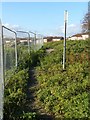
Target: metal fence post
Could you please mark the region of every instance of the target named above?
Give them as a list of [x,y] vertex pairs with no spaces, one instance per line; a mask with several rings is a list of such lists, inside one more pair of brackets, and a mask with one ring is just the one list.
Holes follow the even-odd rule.
[[16,68],[18,64],[17,55],[17,33],[15,33],[15,55],[16,61],[15,59],[16,64]]
[[38,38],[39,44],[39,49],[42,47],[43,43],[43,35],[39,34],[38,33],[39,40]]
[[27,32],[28,36],[28,53],[32,54],[31,53],[31,47],[30,40],[30,36],[29,32]]
[[35,34],[35,46],[36,44],[36,32]]
[[[35,33],[31,31],[28,32],[31,33],[34,35],[34,47],[36,44],[36,33]],[[35,48],[34,49],[35,51]]]
[[65,31],[64,41],[63,54],[63,70],[67,69],[66,68],[66,36],[67,24],[67,10],[66,9],[65,14],[64,18],[65,16],[64,23],[64,31],[65,29],[64,33]]
[[3,51],[4,53],[4,49],[3,46],[4,48],[3,43],[3,33],[1,21],[0,19],[0,120],[3,120],[3,105],[4,101],[3,103],[4,93],[4,56]]

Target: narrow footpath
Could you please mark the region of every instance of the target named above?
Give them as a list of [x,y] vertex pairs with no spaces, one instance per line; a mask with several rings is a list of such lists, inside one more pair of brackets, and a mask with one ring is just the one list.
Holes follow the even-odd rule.
[[33,67],[32,69],[30,69],[29,73],[29,77],[27,89],[27,101],[26,108],[28,112],[36,112],[38,115],[38,119],[36,120],[55,120],[51,117],[53,116],[47,115],[47,113],[45,113],[41,106],[38,108],[37,108],[35,104],[36,104],[36,98],[35,100],[36,96],[36,92],[38,88],[38,83],[35,77],[35,72],[33,71],[35,71]]

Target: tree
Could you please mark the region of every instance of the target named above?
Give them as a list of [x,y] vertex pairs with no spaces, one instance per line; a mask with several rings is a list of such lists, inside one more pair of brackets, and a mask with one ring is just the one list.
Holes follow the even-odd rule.
[[83,33],[88,32],[90,38],[90,2],[88,2],[88,11],[85,15],[82,21],[82,31]]
[[90,17],[90,13],[86,13],[83,19],[82,24],[82,32],[89,32],[90,28],[90,19],[89,21]]

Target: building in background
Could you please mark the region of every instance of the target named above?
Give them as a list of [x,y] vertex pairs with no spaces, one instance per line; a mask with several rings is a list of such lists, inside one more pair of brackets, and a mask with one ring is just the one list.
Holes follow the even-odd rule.
[[76,34],[70,37],[68,37],[68,40],[85,40],[89,38],[89,34],[87,33],[78,33],[80,34]]
[[46,36],[48,37],[44,37],[43,39],[45,43],[48,42],[59,41],[64,39],[64,37],[60,36]]

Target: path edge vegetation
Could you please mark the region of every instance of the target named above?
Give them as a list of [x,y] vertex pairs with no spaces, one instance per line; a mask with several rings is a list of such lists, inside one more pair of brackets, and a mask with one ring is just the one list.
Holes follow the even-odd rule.
[[[39,119],[37,113],[33,112],[25,113],[24,111],[23,104],[25,104],[26,96],[26,90],[27,82],[29,79],[29,71],[31,67],[35,67],[35,75],[39,85],[40,85],[38,90],[36,94],[37,94],[36,100],[37,98],[38,102],[36,103],[36,107],[40,106],[39,105],[43,106],[44,110],[54,116],[55,116],[55,119],[60,119],[64,120],[69,119],[90,119],[89,113],[90,113],[89,109],[90,105],[88,104],[90,99],[86,100],[88,99],[86,98],[90,98],[90,94],[88,94],[88,97],[86,92],[90,90],[90,84],[88,84],[88,77],[90,77],[90,76],[88,72],[90,68],[88,60],[90,60],[89,55],[89,44],[88,40],[86,41],[67,41],[67,70],[63,72],[62,71],[62,65],[63,41],[57,42],[48,43],[45,45],[39,50],[35,52],[33,51],[31,55],[23,51],[21,55],[23,56],[19,59],[19,65],[18,69],[15,68],[11,71],[7,71],[7,73],[11,74],[11,76],[7,76],[5,81],[10,81],[6,84],[5,89],[4,110],[4,114],[5,120],[9,119],[10,120],[20,120],[18,119],[26,120],[35,120]],[[83,112],[82,107],[81,105],[78,109],[79,105],[80,101],[86,97],[85,102],[84,101],[85,106],[87,101],[88,107],[86,106],[84,114],[82,114]],[[77,105],[77,110],[76,109],[76,107],[71,107],[69,110],[70,104],[68,105],[69,99],[73,102],[78,100],[79,103],[75,103],[74,105]],[[66,85],[65,89],[67,89],[67,85],[70,85],[70,90],[68,87],[68,91],[64,91],[64,86]],[[75,83],[75,85],[72,81],[73,88],[70,84],[70,79],[72,79]],[[55,49],[49,53],[47,53],[47,49]],[[78,81],[81,80],[82,83],[83,81],[83,88],[79,81],[76,83],[76,79]],[[78,97],[80,90],[80,85],[82,92],[81,90],[82,95]],[[76,90],[77,92],[77,97],[76,99],[74,94]],[[59,94],[62,89],[63,96]],[[80,110],[80,115],[77,111],[78,110]],[[84,77],[86,80],[82,81]],[[76,113],[71,111],[75,110]],[[66,76],[67,80],[64,80]],[[77,69],[75,72],[73,70]],[[84,74],[82,76],[81,72],[82,73]],[[68,111],[67,112],[67,107],[68,107]],[[82,78],[78,78],[78,76],[80,77]],[[72,74],[68,73],[71,72]],[[78,87],[74,87],[77,86],[78,84]],[[74,98],[71,97],[74,96]],[[65,106],[64,107],[64,108],[61,107]],[[76,66],[78,65],[79,67]],[[70,92],[73,91],[72,93]],[[79,98],[82,97],[81,99]],[[76,78],[75,77],[76,74]]]

